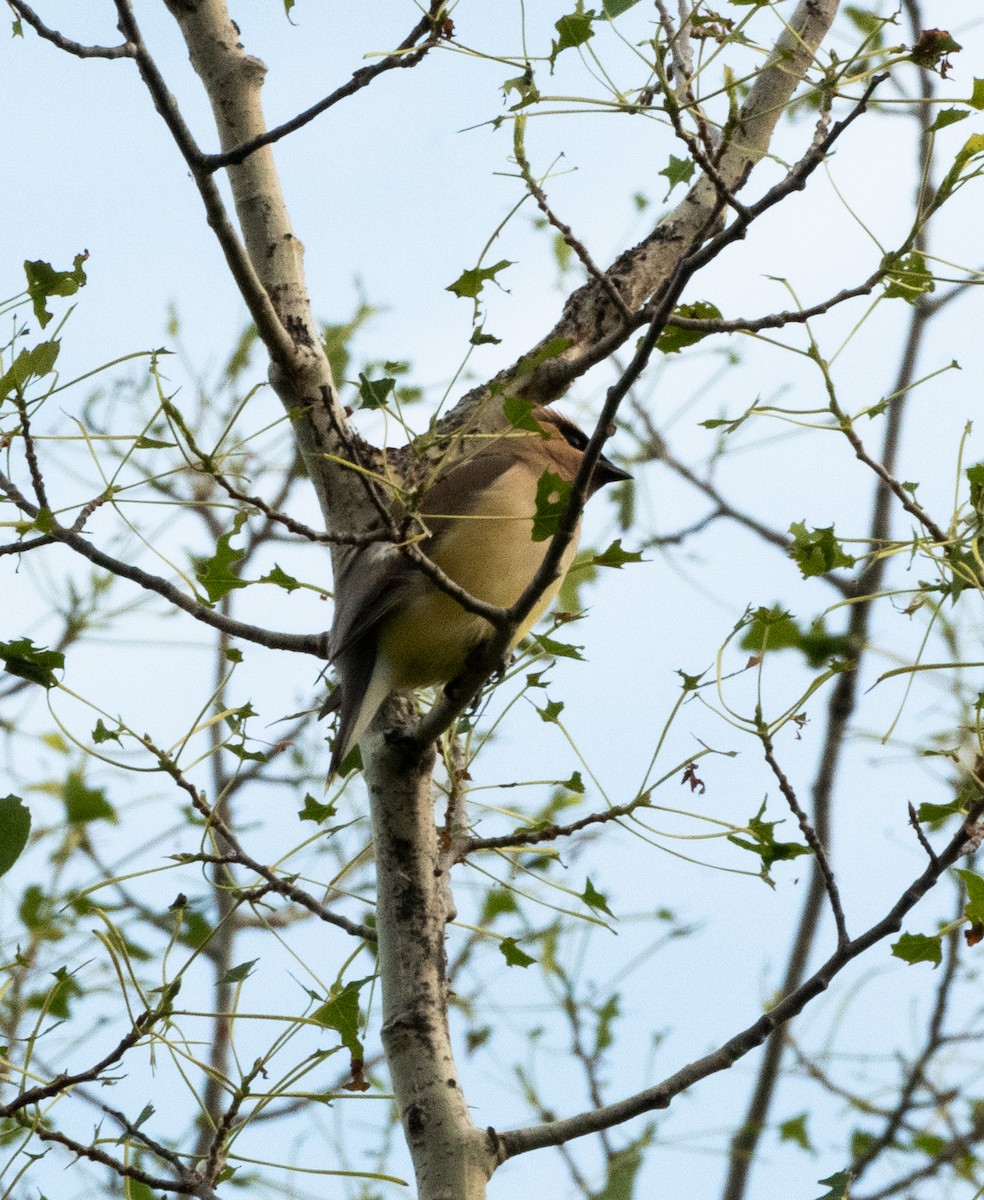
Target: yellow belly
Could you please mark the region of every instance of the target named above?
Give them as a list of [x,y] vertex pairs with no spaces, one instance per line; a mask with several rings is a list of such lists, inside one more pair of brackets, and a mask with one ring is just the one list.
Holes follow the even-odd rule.
[[[534,542],[531,535],[536,480],[516,478],[510,470],[486,493],[482,514],[455,519],[429,549],[432,559],[446,574],[476,598],[499,607],[511,606],[530,583],[547,551],[550,541]],[[483,618],[471,613],[420,575],[416,594],[408,595],[379,632],[378,655],[387,665],[393,688],[414,688],[448,682],[461,673],[474,646],[491,635],[491,626]],[[554,599],[577,549],[573,541],[566,551],[557,578],[538,601],[511,640],[510,651],[526,635]]]

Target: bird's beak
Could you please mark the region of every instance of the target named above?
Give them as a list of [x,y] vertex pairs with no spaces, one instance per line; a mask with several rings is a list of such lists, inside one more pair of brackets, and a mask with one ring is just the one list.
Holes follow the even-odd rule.
[[631,480],[634,476],[612,463],[606,456],[601,455],[596,463],[593,475],[593,481],[597,488],[611,483]]

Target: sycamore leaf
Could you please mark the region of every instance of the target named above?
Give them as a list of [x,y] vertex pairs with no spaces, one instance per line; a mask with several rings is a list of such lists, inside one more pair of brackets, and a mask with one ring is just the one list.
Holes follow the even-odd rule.
[[24,268],[28,285],[27,289],[33,305],[36,318],[43,329],[52,319],[52,314],[47,310],[46,301],[51,296],[67,297],[75,294],[86,282],[86,276],[82,266],[88,257],[88,251],[74,257],[73,269],[66,271],[55,271],[50,264],[41,260],[24,262]]
[[252,973],[252,969],[255,965],[258,959],[254,959],[242,963],[226,971],[221,980],[223,984],[238,984],[244,982]]
[[526,954],[518,945],[514,938],[504,938],[499,943],[499,949],[505,958],[508,966],[527,968],[535,963],[536,959]]
[[304,799],[304,804],[298,815],[300,820],[310,820],[319,825],[335,814],[336,809],[333,803],[326,804],[318,802],[308,792]]
[[676,185],[689,183],[695,171],[695,165],[691,159],[681,159],[671,154],[668,165],[656,174],[667,178],[669,185],[663,202],[669,197]]
[[31,827],[31,812],[20,798],[12,794],[0,799],[0,876],[4,875],[13,865],[26,847]]
[[359,992],[374,977],[367,977],[362,979],[351,981],[340,987],[336,986],[332,988],[329,999],[311,1014],[311,1019],[325,1027],[333,1029],[339,1033],[342,1043],[349,1051],[353,1059],[362,1060],[364,1056],[363,1046],[359,1036]]
[[590,561],[591,566],[621,569],[624,565],[643,561],[642,553],[624,550],[620,538],[614,540],[607,549],[600,553],[593,555]]
[[931,962],[935,968],[942,962],[941,938],[918,934],[903,933],[898,941],[891,946],[892,955],[901,959],[911,965],[922,962]]
[[68,823],[81,824],[96,820],[105,820],[115,823],[117,819],[116,811],[107,800],[103,789],[89,788],[85,783],[83,775],[80,771],[71,771],[68,776],[63,789],[63,797]]
[[817,1181],[822,1185],[826,1186],[830,1189],[822,1196],[816,1200],[848,1200],[848,1189],[853,1176],[848,1172],[839,1172],[828,1177]]
[[543,541],[553,536],[557,531],[561,517],[566,510],[572,485],[555,473],[548,470],[543,473],[538,481],[532,533],[532,540],[536,542]]
[[965,918],[973,924],[978,925],[984,922],[984,878],[972,871],[961,869],[955,869],[955,873],[963,880],[967,893],[967,903],[964,913]]
[[396,383],[395,378],[387,376],[375,380],[367,378],[366,374],[359,372],[359,392],[362,408],[373,410],[383,407],[394,388]]
[[245,550],[231,546],[232,539],[238,535],[246,521],[247,513],[239,512],[234,519],[232,529],[218,538],[215,554],[211,558],[197,557],[193,559],[196,577],[205,589],[210,600],[214,602],[221,599],[234,589],[248,587],[248,582],[241,579],[233,570],[234,564],[243,557]]
[[60,343],[56,341],[44,341],[29,349],[22,349],[9,368],[0,378],[0,401],[15,391],[22,391],[32,379],[44,377],[52,371],[60,351]]
[[555,24],[558,37],[553,42],[549,60],[552,70],[558,55],[564,50],[584,45],[594,34],[592,23],[596,16],[594,9],[584,10],[583,0],[577,0],[574,12],[562,16]]
[[[657,349],[665,354],[678,353],[683,349],[697,343],[711,334],[704,331],[681,328],[668,324],[657,340]],[[721,311],[712,303],[705,301],[697,301],[675,307],[672,316],[698,320],[720,320],[722,316]],[[731,424],[724,419],[711,422],[702,422],[707,427]]]
[[611,911],[608,904],[606,895],[598,891],[594,886],[589,876],[586,881],[585,889],[580,895],[580,899],[587,905],[592,908],[603,912],[607,915],[614,918],[614,914]]
[[498,263],[488,268],[475,267],[464,271],[455,282],[444,288],[460,298],[467,298],[476,299],[487,281],[495,281],[495,276],[501,271],[514,264],[508,260],[502,260]]
[[789,527],[793,538],[793,544],[789,552],[790,556],[799,566],[804,578],[822,575],[837,567],[852,567],[855,563],[855,558],[844,551],[842,545],[835,539],[833,526],[808,531],[804,522],[795,522]]
[[9,673],[49,689],[56,686],[57,681],[53,671],[64,667],[64,653],[35,647],[29,639],[25,638],[6,643],[0,642],[0,657]]

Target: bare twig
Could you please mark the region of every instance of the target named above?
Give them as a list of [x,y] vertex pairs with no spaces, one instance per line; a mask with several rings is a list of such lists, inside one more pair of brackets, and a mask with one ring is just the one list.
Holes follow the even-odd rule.
[[24,0],[7,0],[9,7],[22,19],[34,29],[41,38],[50,42],[59,49],[80,58],[91,58],[114,59],[135,57],[135,48],[129,41],[114,47],[82,44],[47,26]]
[[824,991],[845,967],[880,941],[901,929],[903,919],[964,853],[969,832],[984,812],[984,798],[970,806],[965,827],[952,837],[935,864],[930,864],[907,888],[885,916],[859,936],[840,945],[819,969],[750,1025],[712,1052],[690,1063],[660,1083],[617,1102],[572,1117],[495,1135],[499,1161],[546,1146],[552,1146],[614,1126],[641,1114],[668,1107],[674,1098],[705,1078],[728,1069],[781,1028]]
[[432,0],[428,13],[423,17],[393,53],[387,55],[375,64],[356,70],[348,82],[286,122],[250,140],[223,153],[199,155],[199,164],[209,172],[241,163],[250,155],[264,146],[270,145],[303,127],[339,102],[369,85],[380,75],[395,68],[412,68],[422,60],[430,49],[444,37],[442,14],[447,0]]
[[762,743],[765,758],[777,781],[780,789],[790,809],[796,817],[801,831],[814,854],[816,863],[823,880],[836,926],[839,946],[843,946],[850,941],[846,926],[839,890],[827,856],[826,849],[798,801],[793,788],[775,757],[773,743],[766,726],[760,721],[758,735]]
[[[236,620],[206,607],[187,595],[176,586],[161,578],[105,553],[71,530],[56,524],[47,536],[64,545],[113,575],[128,579],[146,590],[159,594],[175,606],[204,624],[268,648],[309,654],[323,659],[327,657],[326,635],[322,633],[303,635],[280,633]],[[35,519],[40,509],[27,500],[7,476],[0,472],[0,489],[27,515]]]

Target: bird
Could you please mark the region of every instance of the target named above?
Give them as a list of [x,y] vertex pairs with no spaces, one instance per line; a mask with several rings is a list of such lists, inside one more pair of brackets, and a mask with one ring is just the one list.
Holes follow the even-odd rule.
[[[337,683],[320,710],[319,718],[337,709],[339,720],[329,766],[329,781],[362,737],[390,693],[452,683],[464,670],[476,648],[496,633],[492,625],[441,590],[394,545],[374,542],[349,558],[336,582],[334,616],[328,644],[329,661],[335,666]],[[420,548],[447,576],[477,599],[504,609],[515,603],[534,577],[551,542],[532,538],[539,480],[549,471],[569,485],[579,469],[589,438],[576,424],[552,409],[539,406],[532,408],[533,428],[515,428],[471,440],[476,448],[438,470],[419,495]],[[575,557],[580,521],[553,579],[514,633],[505,654],[507,658],[553,601]],[[595,464],[587,491],[589,496],[605,485],[632,477],[602,455]]]

